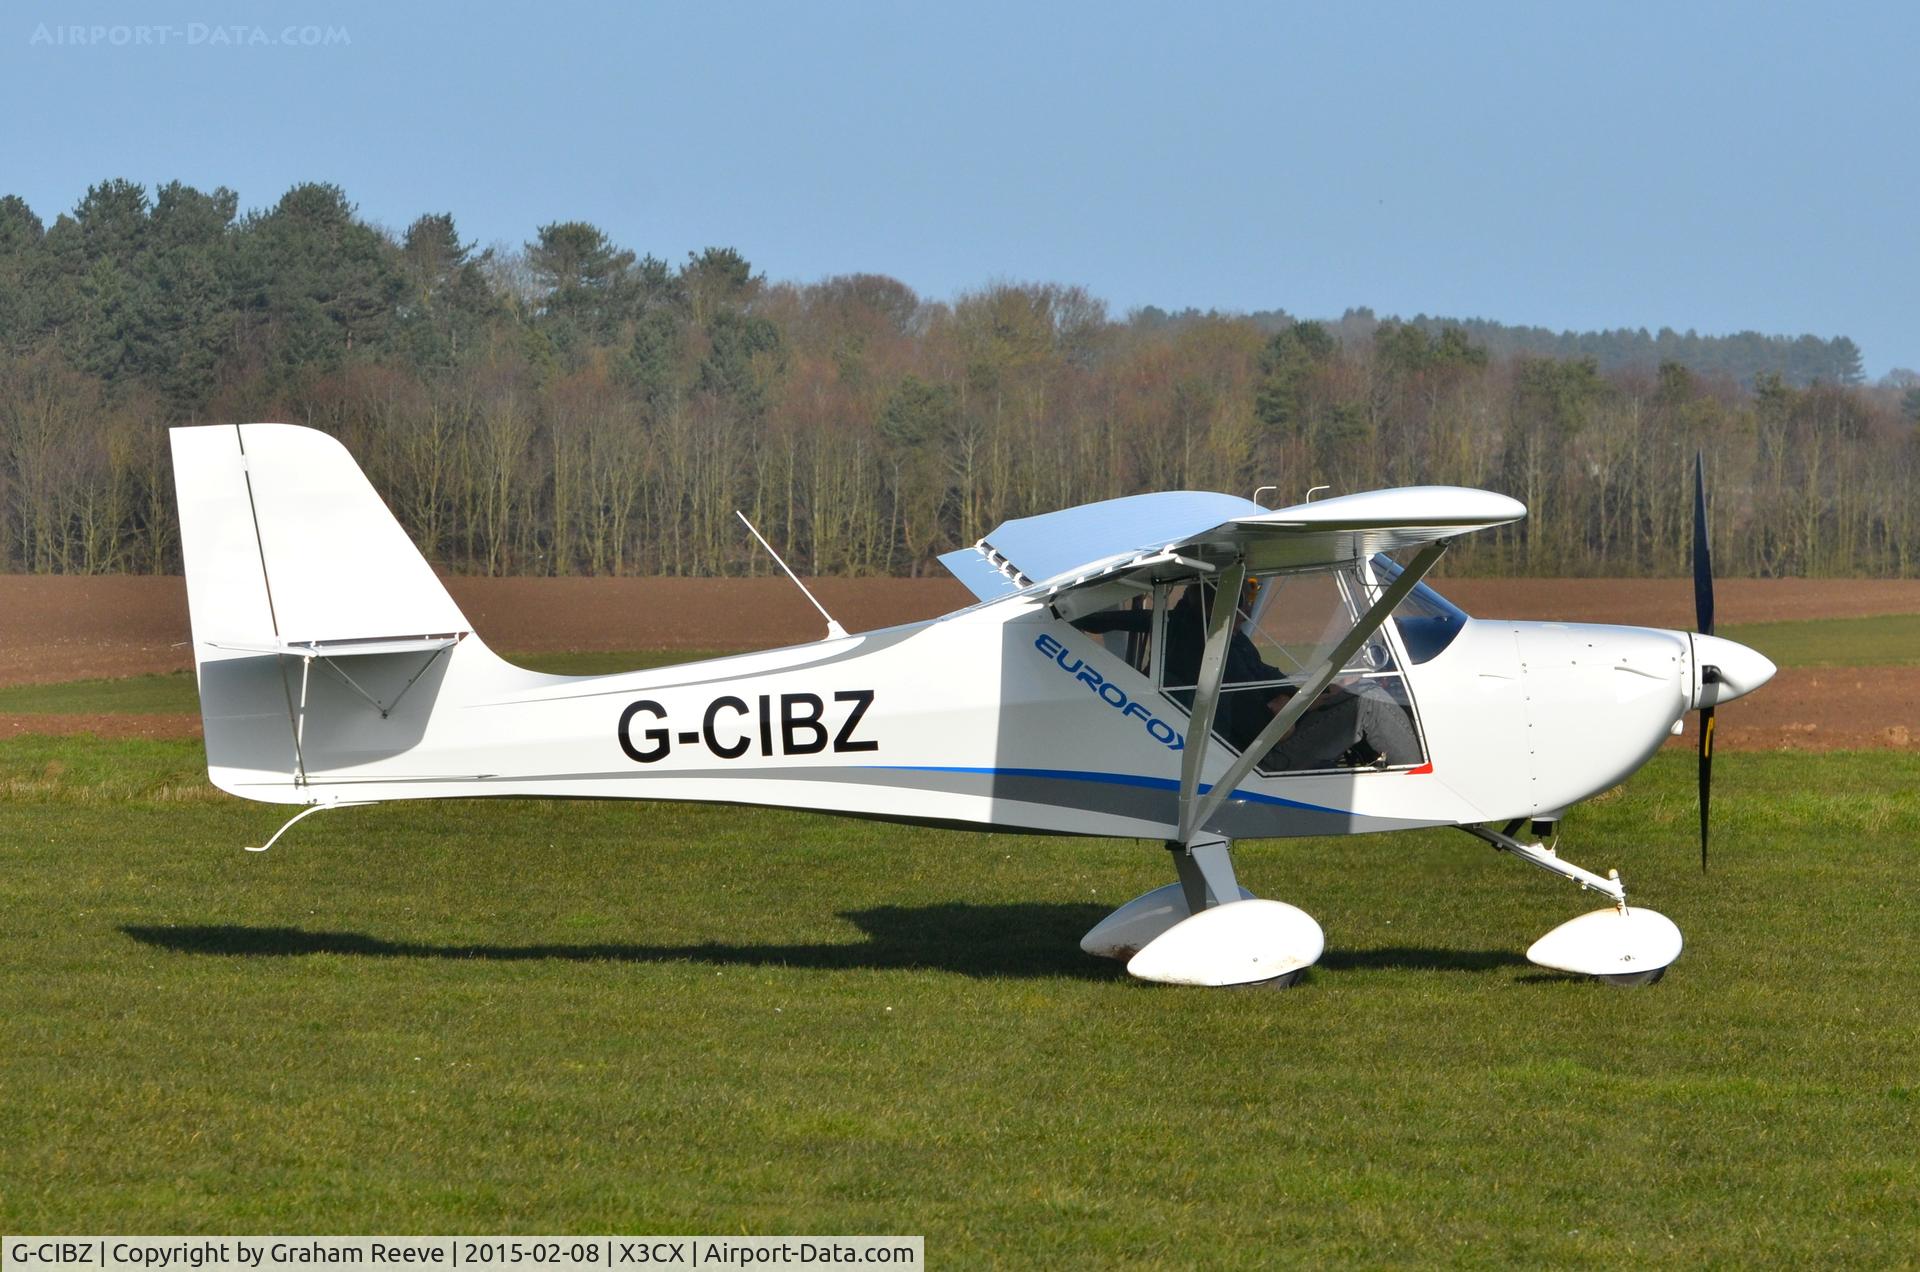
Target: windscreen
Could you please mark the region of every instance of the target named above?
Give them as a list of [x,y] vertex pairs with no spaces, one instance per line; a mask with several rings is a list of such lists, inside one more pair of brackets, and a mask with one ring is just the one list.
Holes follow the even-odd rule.
[[[1423,582],[1416,585],[1394,612],[1393,619],[1410,662],[1416,665],[1427,662],[1446,649],[1463,628],[1470,616]],[[1383,554],[1376,554],[1371,562],[1376,577],[1382,586],[1388,585],[1404,571],[1402,566]]]

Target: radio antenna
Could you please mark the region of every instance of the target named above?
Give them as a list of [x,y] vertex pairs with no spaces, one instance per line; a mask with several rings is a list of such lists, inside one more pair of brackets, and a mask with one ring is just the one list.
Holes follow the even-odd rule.
[[826,610],[789,567],[767,540],[740,511],[736,509],[736,515],[749,531],[826,621],[828,639],[845,638],[849,634]]

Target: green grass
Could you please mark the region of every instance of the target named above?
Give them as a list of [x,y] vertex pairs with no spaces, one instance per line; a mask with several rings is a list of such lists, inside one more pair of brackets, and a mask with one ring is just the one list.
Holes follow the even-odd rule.
[[183,672],[0,687],[0,713],[45,714],[125,714],[140,715],[200,712],[194,674]]
[[[198,713],[199,705],[194,674],[183,672],[0,687],[0,713],[37,714],[134,714]],[[635,670],[723,656],[720,652],[692,650],[652,650],[632,652],[583,652],[523,653],[503,655],[519,666],[554,674],[589,675]]]
[[1920,615],[1907,614],[1862,618],[1811,620],[1732,625],[1720,628],[1716,634],[1752,646],[1783,667],[1855,667],[1920,665]]
[[1690,946],[1663,984],[1631,991],[1540,973],[1517,956],[1536,935],[1595,902],[1457,833],[1243,844],[1242,879],[1314,912],[1331,943],[1324,963],[1290,992],[1180,990],[1137,984],[1074,945],[1105,910],[1171,876],[1152,845],[931,831],[768,811],[604,803],[475,802],[346,810],[309,819],[269,854],[248,854],[282,811],[209,792],[193,744],[25,738],[0,744],[0,1231],[922,1232],[938,1265],[1893,1264],[1912,1261],[1920,1196],[1920,889],[1912,874],[1920,817],[1914,760],[1896,753],[1725,756],[1718,771],[1715,873],[1694,866],[1690,761],[1664,754],[1622,791],[1575,812],[1562,850],[1587,866],[1619,866],[1638,898],[1674,916]]

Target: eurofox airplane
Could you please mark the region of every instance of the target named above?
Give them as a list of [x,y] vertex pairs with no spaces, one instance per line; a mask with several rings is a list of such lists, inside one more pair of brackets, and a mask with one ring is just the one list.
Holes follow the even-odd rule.
[[[1525,506],[1498,493],[1442,486],[1379,490],[1274,510],[1222,493],[1175,492],[1128,497],[1004,523],[971,548],[941,558],[980,601],[927,623],[828,637],[812,644],[627,674],[568,678],[522,670],[491,653],[341,444],[313,429],[267,423],[173,429],[172,445],[210,780],[239,797],[323,809],[390,800],[491,796],[632,798],[783,806],[910,822],[1152,840],[1171,848],[1177,879],[1108,915],[1081,943],[1146,980],[1185,984],[1289,983],[1321,956],[1324,934],[1305,911],[1242,890],[1230,862],[1231,840],[1458,826],[1613,903],[1550,931],[1527,953],[1544,966],[1631,983],[1655,979],[1680,952],[1681,934],[1664,915],[1629,904],[1616,871],[1603,878],[1516,834],[1547,831],[1571,805],[1609,789],[1646,762],[1689,710],[1702,709],[1702,855],[1713,708],[1763,685],[1775,667],[1756,651],[1710,635],[1629,627],[1473,620],[1421,582],[1455,537],[1522,519]],[[1703,634],[1712,630],[1703,500],[1697,480],[1696,566]]]

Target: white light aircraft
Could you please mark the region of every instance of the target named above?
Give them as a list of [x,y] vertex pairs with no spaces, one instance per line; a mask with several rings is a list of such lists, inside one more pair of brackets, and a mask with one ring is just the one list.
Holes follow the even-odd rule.
[[627,674],[575,677],[525,671],[491,653],[341,444],[314,429],[267,423],[173,429],[172,446],[210,780],[237,796],[319,810],[381,801],[489,796],[631,798],[781,806],[917,823],[1152,840],[1171,850],[1177,881],[1121,906],[1081,942],[1144,980],[1200,985],[1290,983],[1322,955],[1323,931],[1304,910],[1244,891],[1231,865],[1231,841],[1456,826],[1611,902],[1546,934],[1527,955],[1548,968],[1635,984],[1657,978],[1681,951],[1681,933],[1664,915],[1628,903],[1623,882],[1576,866],[1539,841],[1572,805],[1612,788],[1647,761],[1691,709],[1702,711],[1700,778],[1703,867],[1713,708],[1763,685],[1775,667],[1754,650],[1714,637],[1703,489],[1696,469],[1696,633],[1617,626],[1471,619],[1422,582],[1455,537],[1522,519],[1524,505],[1486,490],[1422,486],[1354,494],[1274,510],[1228,494],[1177,492],[1128,497],[1011,521],[943,560],[979,603],[928,622],[829,638],[805,645]]

